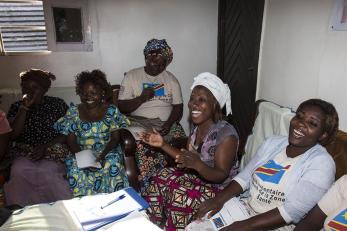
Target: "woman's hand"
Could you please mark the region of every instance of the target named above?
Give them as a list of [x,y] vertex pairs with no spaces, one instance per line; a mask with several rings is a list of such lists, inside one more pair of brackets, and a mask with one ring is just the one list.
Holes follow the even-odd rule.
[[203,164],[201,160],[198,152],[191,150],[193,151],[189,151],[185,149],[181,149],[182,154],[176,156],[175,161],[177,164],[178,162],[178,167],[194,169],[198,171],[198,170],[202,163]]
[[171,125],[165,123],[162,127],[160,131],[158,132],[163,136],[164,136],[169,133],[171,126]]
[[224,204],[224,203],[218,200],[218,197],[214,197],[216,198],[209,199],[203,202],[199,207],[196,217],[201,219],[202,218],[208,213],[207,219],[208,218],[210,218],[215,214],[221,210]]
[[159,132],[154,129],[153,130],[153,131],[148,132],[144,132],[141,134],[140,135],[141,140],[146,143],[152,146],[161,148],[163,147],[165,142],[164,141],[163,137],[161,136]]
[[22,104],[23,106],[28,108],[32,106],[35,102],[39,101],[40,96],[40,92],[39,91],[35,91],[32,93],[24,94],[22,98]]
[[149,87],[150,88],[144,88],[140,96],[145,102],[149,100],[154,97],[155,93],[154,94],[154,89]]
[[102,167],[104,167],[105,161],[105,156],[107,156],[102,153],[98,155],[95,161],[100,163]]

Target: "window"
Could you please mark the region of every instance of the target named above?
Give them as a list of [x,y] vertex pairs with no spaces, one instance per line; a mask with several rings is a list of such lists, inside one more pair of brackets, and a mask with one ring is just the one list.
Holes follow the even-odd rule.
[[87,0],[44,0],[44,9],[46,17],[47,31],[48,36],[47,39],[50,50],[55,51],[92,51],[91,27],[89,17],[89,9]]
[[27,0],[19,1],[6,1],[0,0],[0,52],[2,55],[11,54],[22,52],[48,52],[46,31],[44,14],[42,1],[31,1]]
[[332,30],[337,31],[347,31],[347,0],[335,0],[333,11],[331,19],[331,24],[330,26]]

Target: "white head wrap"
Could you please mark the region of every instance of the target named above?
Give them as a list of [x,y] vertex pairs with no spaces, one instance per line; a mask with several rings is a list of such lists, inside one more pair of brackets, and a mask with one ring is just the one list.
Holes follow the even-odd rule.
[[222,108],[226,105],[226,115],[232,114],[231,105],[230,90],[228,85],[223,83],[223,81],[218,77],[208,72],[205,72],[200,74],[194,78],[194,81],[191,87],[191,91],[196,86],[200,85],[205,87],[210,90],[220,105],[221,109]]

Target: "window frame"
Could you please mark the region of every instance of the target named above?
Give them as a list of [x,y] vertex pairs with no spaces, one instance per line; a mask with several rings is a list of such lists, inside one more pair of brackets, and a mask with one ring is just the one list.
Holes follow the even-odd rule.
[[341,22],[341,21],[343,14],[343,13],[347,13],[343,11],[346,10],[345,5],[347,5],[347,0],[335,0],[333,4],[334,4],[332,13],[331,17],[330,28],[332,31],[347,31],[347,22]]
[[[89,15],[89,0],[44,0],[43,5],[46,23],[47,39],[48,47],[51,51],[55,51],[59,52],[61,51],[74,52],[74,51],[87,52],[93,51],[92,32],[91,27],[91,23]],[[81,9],[81,19],[82,25],[83,43],[73,42],[56,42],[56,33],[53,16],[53,7],[66,8],[77,8]]]
[[[1,30],[0,31],[0,56],[4,56],[21,55],[41,55],[50,54],[51,52],[49,49],[47,31],[47,25],[45,29],[46,29],[47,46],[47,50],[37,51],[5,51]],[[44,1],[42,0],[0,0],[0,2],[6,2],[21,3],[36,2],[41,1],[43,4],[43,8],[44,6]],[[41,26],[2,26],[2,28],[10,27],[13,28],[19,28],[24,27],[28,29],[35,29],[40,28],[38,29],[43,29],[43,27]],[[44,7],[43,10],[44,12]]]

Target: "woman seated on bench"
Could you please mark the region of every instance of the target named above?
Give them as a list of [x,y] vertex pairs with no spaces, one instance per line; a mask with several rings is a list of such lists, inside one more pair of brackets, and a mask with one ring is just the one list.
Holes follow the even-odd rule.
[[73,191],[74,196],[82,196],[100,193],[110,193],[121,189],[129,185],[124,166],[123,155],[121,148],[118,144],[119,138],[118,128],[124,127],[128,126],[129,122],[127,118],[121,114],[117,107],[105,101],[111,96],[111,86],[107,81],[106,76],[101,70],[94,70],[90,72],[86,71],[79,73],[76,77],[76,94],[80,96],[81,104],[77,105],[71,105],[65,116],[60,119],[56,122],[55,127],[59,132],[67,136],[67,141],[70,151],[74,154],[84,150],[92,150],[93,153],[103,164],[102,168],[98,169],[94,168],[86,168],[80,169],[77,165],[75,156],[71,155],[66,159],[67,173],[70,186]]
[[67,148],[57,143],[65,140],[64,136],[59,136],[59,133],[54,130],[53,125],[58,119],[64,115],[68,107],[62,99],[45,95],[51,85],[51,81],[56,78],[52,73],[35,69],[20,73],[23,99],[12,104],[9,111],[8,116],[12,128],[11,137],[15,145],[10,147],[9,152],[10,157],[14,159],[11,168],[10,179],[4,186],[6,200],[6,204],[10,205],[15,204],[22,206],[39,203],[50,202],[62,199],[68,199],[72,197],[71,191],[69,189],[68,183],[64,177],[66,173],[64,162],[65,157],[68,152]]
[[[152,129],[153,127],[157,129],[166,141],[170,141],[174,138],[185,137],[184,131],[182,127],[179,123],[183,113],[183,102],[180,84],[174,75],[165,69],[171,62],[173,58],[172,50],[165,40],[151,39],[146,45],[143,52],[145,57],[145,66],[131,70],[126,73],[122,82],[119,94],[118,106],[122,113],[129,114],[129,118],[131,122],[131,126],[138,126]],[[135,156],[140,172],[139,178],[141,189],[148,185],[150,177],[159,170],[166,166],[167,162],[163,154],[140,141],[136,141],[136,151]]]
[[[292,230],[295,223],[299,222],[311,208],[315,205],[334,182],[335,174],[335,164],[331,156],[321,144],[329,142],[337,132],[338,126],[338,115],[333,105],[320,99],[310,99],[300,104],[295,115],[291,120],[288,137],[277,136],[268,138],[258,150],[256,154],[246,167],[241,171],[227,187],[214,198],[206,201],[200,205],[198,217],[202,218],[206,213],[210,217],[220,210],[225,202],[242,194],[241,202],[249,213],[250,218],[233,223],[222,230],[267,230],[279,228],[279,230]],[[195,221],[190,227],[199,222]]]
[[190,118],[193,126],[186,146],[187,150],[179,150],[171,146],[165,142],[160,134],[155,131],[143,134],[143,141],[155,147],[158,147],[173,158],[179,166],[178,168],[165,168],[153,176],[151,183],[142,194],[151,206],[149,212],[151,220],[160,226],[165,226],[165,230],[170,230],[183,229],[192,219],[197,210],[198,206],[205,200],[214,197],[216,193],[223,189],[237,173],[237,159],[238,135],[234,127],[223,119],[222,109],[226,104],[226,114],[231,114],[230,97],[230,91],[228,85],[225,84],[216,76],[206,72],[201,74],[194,79],[191,96],[188,105],[190,113]]

